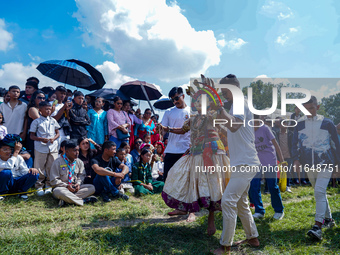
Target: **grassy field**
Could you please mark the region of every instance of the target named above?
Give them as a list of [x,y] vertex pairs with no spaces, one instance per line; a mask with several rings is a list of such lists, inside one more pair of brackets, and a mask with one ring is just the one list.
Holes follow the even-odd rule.
[[[222,214],[216,212],[217,232],[213,237],[206,236],[207,218],[207,211],[202,211],[196,222],[187,224],[184,216],[169,218],[166,213],[172,210],[166,206],[159,195],[149,196],[139,198],[131,197],[128,202],[116,201],[104,204],[101,200],[93,205],[87,205],[83,207],[69,206],[58,208],[57,203],[51,196],[39,197],[30,194],[28,203],[23,201],[16,197],[8,197],[0,203],[0,254],[7,254],[209,254],[210,250],[218,247],[222,228]],[[340,254],[340,227],[324,230],[322,242],[313,242],[306,235],[314,221],[315,203],[311,187],[292,188],[294,193],[282,193],[285,207],[285,217],[280,222],[272,219],[274,212],[270,205],[270,195],[263,195],[264,202],[267,206],[266,218],[256,221],[260,237],[261,246],[256,249],[244,247],[232,251],[232,254]],[[336,222],[340,226],[340,188],[330,188],[328,192],[330,205]],[[235,240],[245,239],[244,233],[240,222],[238,222]]]

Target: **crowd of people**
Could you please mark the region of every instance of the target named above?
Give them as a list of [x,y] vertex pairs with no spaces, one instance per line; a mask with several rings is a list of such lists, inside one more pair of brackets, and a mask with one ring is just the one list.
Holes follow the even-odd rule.
[[[204,208],[209,210],[207,234],[212,235],[216,232],[213,212],[221,210],[223,214],[223,230],[219,248],[213,252],[221,255],[234,244],[248,243],[252,246],[259,246],[258,233],[254,219],[265,217],[265,210],[261,197],[261,185],[265,184],[265,191],[270,193],[272,206],[275,212],[274,219],[279,220],[284,217],[284,208],[278,183],[277,171],[264,169],[274,169],[279,164],[289,170],[286,191],[292,192],[291,185],[312,185],[315,194],[316,208],[315,224],[307,235],[317,239],[322,239],[321,228],[335,226],[325,191],[330,181],[335,185],[337,180],[332,174],[337,172],[340,159],[340,123],[336,127],[331,120],[317,114],[319,106],[314,96],[303,105],[312,115],[303,116],[297,107],[291,119],[297,120],[297,126],[287,128],[279,117],[271,127],[272,122],[267,123],[265,116],[252,115],[245,100],[243,115],[233,115],[233,95],[229,89],[221,88],[222,95],[228,102],[223,104],[212,83],[202,85],[195,94],[190,88],[187,93],[191,98],[191,108],[184,102],[185,94],[181,87],[173,87],[168,94],[175,106],[165,112],[160,123],[157,115],[152,116],[152,109],[145,109],[143,115],[141,109],[133,110],[129,101],[124,101],[117,96],[110,102],[100,97],[94,98],[79,91],[71,91],[62,86],[39,88],[39,80],[33,76],[27,79],[25,92],[21,93],[19,86],[11,86],[4,96],[4,101],[0,106],[0,200],[11,194],[18,194],[24,200],[28,199],[26,192],[34,185],[38,196],[50,193],[59,200],[59,207],[66,203],[80,205],[96,202],[99,195],[105,203],[117,198],[129,200],[127,193],[137,196],[160,193],[165,203],[173,209],[169,216],[189,214],[187,222],[195,221],[195,213]],[[241,220],[247,239],[233,244],[237,215]],[[240,87],[238,79],[231,74],[221,79],[220,83]],[[202,97],[205,93],[209,100],[207,115],[201,115]],[[196,171],[218,165],[230,167],[228,171]],[[212,124],[215,118],[228,120],[227,124],[216,126]],[[244,120],[254,119],[255,127],[243,124]],[[250,207],[255,207],[255,213],[251,214]],[[242,171],[247,166],[251,171]]]
[[124,101],[117,97],[109,102],[100,97],[94,98],[79,91],[68,91],[64,86],[39,88],[39,80],[35,77],[29,77],[23,94],[18,86],[11,86],[4,95],[4,99],[0,106],[0,201],[7,195],[19,193],[20,198],[28,200],[27,191],[34,186],[38,196],[52,193],[62,207],[65,203],[81,205],[98,200],[94,195],[101,196],[104,202],[109,202],[113,199],[120,198],[126,200],[130,199],[126,192],[137,195],[160,193],[163,187],[164,151],[167,144],[167,138],[156,133],[156,124],[159,115],[151,116],[151,110],[146,108],[143,115],[140,109],[133,111],[129,101]]

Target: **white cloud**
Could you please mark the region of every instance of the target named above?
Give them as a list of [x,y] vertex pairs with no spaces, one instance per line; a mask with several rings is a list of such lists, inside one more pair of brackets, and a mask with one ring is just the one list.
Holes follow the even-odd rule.
[[12,34],[5,30],[6,26],[5,21],[2,19],[0,19],[0,51],[6,51],[10,49],[14,46],[13,41],[13,34]]
[[259,80],[263,81],[265,83],[279,84],[281,83],[285,85],[291,84],[290,83],[290,81],[288,79],[284,78],[271,78],[264,74],[260,75],[259,75],[253,79],[253,82],[255,82]]
[[281,35],[277,37],[276,41],[278,44],[285,45],[287,41],[289,38],[286,33],[285,33],[281,34]]
[[327,84],[327,85],[325,84],[320,86],[319,89],[315,90],[310,90],[312,96],[313,95],[317,97],[319,103],[323,97],[328,97],[335,94],[340,93],[340,81],[338,81],[335,86]]
[[102,73],[106,83],[104,87],[117,89],[123,84],[129,81],[137,80],[138,79],[134,78],[121,74],[119,66],[117,64],[110,61],[106,61],[101,65],[97,65],[95,68],[99,70]]
[[299,27],[291,27],[290,29],[289,27],[289,32],[285,33],[283,33],[277,37],[276,42],[277,43],[283,46],[289,41],[291,41],[291,38],[295,36],[296,36],[297,32],[299,31]]
[[8,88],[12,85],[16,85],[23,89],[25,88],[26,78],[33,76],[37,77],[40,81],[39,86],[41,87],[46,86],[50,86],[55,87],[61,84],[47,77],[42,75],[36,68],[37,64],[31,63],[25,66],[21,63],[17,62],[13,62],[11,63],[7,63],[1,66],[0,73],[0,87]]
[[34,56],[29,53],[28,52],[28,56],[32,59],[30,60],[35,61],[41,62],[42,59],[38,56]]
[[[39,87],[50,86],[55,87],[63,84],[41,74],[36,68],[38,64],[34,63],[33,62],[26,66],[21,63],[17,62],[13,62],[11,63],[7,63],[1,66],[0,71],[0,87],[8,88],[12,85],[16,85],[23,89],[25,88],[26,79],[29,77],[34,76],[40,80]],[[119,66],[115,63],[109,61],[105,61],[102,65],[97,65],[96,67],[103,75],[106,82],[105,87],[118,89],[123,83],[130,81],[137,79],[121,74]],[[160,90],[159,86],[155,85],[159,88]]]
[[261,13],[267,17],[276,18],[279,20],[284,20],[292,17],[293,16],[293,12],[292,11],[288,6],[281,2],[278,2],[270,0],[266,2],[266,4],[261,7]]
[[84,32],[84,39],[87,45],[92,45],[105,51],[113,50],[115,61],[120,67],[123,73],[132,76],[141,77],[145,76],[167,81],[185,78],[203,73],[211,66],[219,64],[221,52],[218,46],[223,46],[222,40],[218,43],[212,30],[197,31],[192,27],[176,2],[168,5],[165,0],[150,0],[146,3],[139,0],[122,1],[114,0],[95,0],[91,1],[77,0],[78,11],[74,15],[80,23]]
[[298,28],[291,27],[293,28],[289,28],[289,31],[292,33],[298,32]]
[[247,43],[247,41],[246,43],[243,39],[239,38],[234,40],[228,40],[230,41],[226,42],[225,43],[229,49],[233,50],[237,50],[241,48],[241,47]]

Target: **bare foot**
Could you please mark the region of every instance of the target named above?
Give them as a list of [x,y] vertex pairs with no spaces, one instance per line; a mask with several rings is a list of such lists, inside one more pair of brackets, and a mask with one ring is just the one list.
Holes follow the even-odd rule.
[[251,238],[253,239],[248,239],[241,241],[236,242],[232,245],[234,246],[238,246],[243,244],[247,244],[251,246],[252,247],[259,247],[260,245],[259,240],[256,238]]
[[187,213],[186,211],[183,211],[175,209],[174,211],[168,213],[169,216],[184,215],[188,214]]
[[210,236],[214,235],[216,231],[216,229],[214,221],[214,212],[209,211],[208,222],[207,234]]
[[196,218],[195,213],[189,213],[189,215],[186,221],[188,222],[192,222],[195,221]]
[[219,248],[215,250],[211,250],[210,252],[216,255],[219,255],[230,254],[231,247],[229,246],[220,246]]

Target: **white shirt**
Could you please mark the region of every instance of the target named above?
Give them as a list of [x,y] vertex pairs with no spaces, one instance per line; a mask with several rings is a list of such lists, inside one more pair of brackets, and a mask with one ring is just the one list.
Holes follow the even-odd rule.
[[0,159],[0,172],[5,169],[11,170],[13,177],[14,178],[19,177],[25,175],[29,172],[29,170],[23,158],[19,155],[16,157],[13,156],[6,161],[4,161]]
[[[181,109],[174,107],[170,109],[165,112],[161,123],[164,126],[168,126],[171,128],[178,128],[182,127],[185,121],[189,119],[190,115],[190,107],[186,106],[188,107]],[[169,133],[168,142],[167,146],[165,149],[164,153],[181,154],[183,153],[189,148],[190,144],[190,132],[188,132],[184,134],[179,134]]]
[[26,113],[27,107],[26,103],[19,101],[13,109],[8,101],[7,105],[6,103],[2,103],[0,106],[0,110],[3,114],[4,120],[5,121],[4,126],[6,127],[9,134],[15,134],[19,135],[23,130],[24,119]]
[[233,115],[233,105],[232,105],[229,113],[235,117],[245,121],[245,125],[242,125],[237,131],[233,133],[228,129],[227,135],[228,139],[228,143],[230,158],[230,165],[232,166],[247,165],[251,166],[260,165],[260,162],[258,158],[257,153],[255,146],[255,137],[254,128],[248,125],[248,121],[253,119],[253,115],[250,111],[246,100],[244,100],[244,115]]
[[[42,138],[54,138],[56,134],[55,130],[60,128],[60,127],[58,123],[54,118],[50,117],[46,117],[40,116],[40,118],[35,119],[32,123],[29,132],[36,133],[36,136]],[[40,141],[34,141],[34,145],[35,149],[36,150],[41,153],[57,152],[58,148],[58,144],[57,140],[55,140],[52,145],[50,142],[46,143],[44,143]]]
[[[62,102],[61,104],[57,104],[55,107],[55,111],[51,114],[51,117],[53,117],[57,115],[59,111],[64,105]],[[52,102],[53,104],[53,101]]]
[[0,140],[4,139],[4,137],[8,134],[6,126],[2,125],[0,125]]

